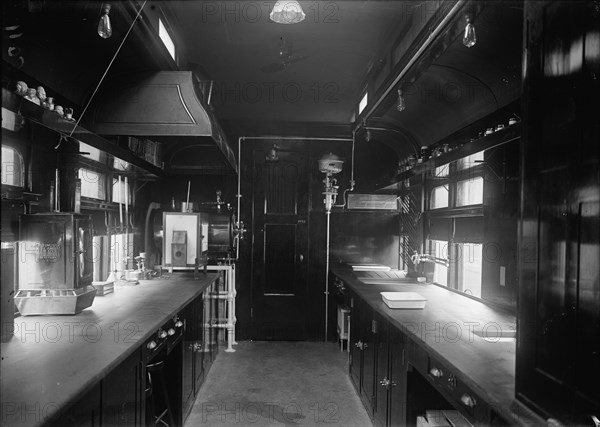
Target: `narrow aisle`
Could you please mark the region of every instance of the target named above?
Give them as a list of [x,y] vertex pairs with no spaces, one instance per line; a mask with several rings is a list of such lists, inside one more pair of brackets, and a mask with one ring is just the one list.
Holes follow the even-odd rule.
[[185,427],[208,426],[329,426],[373,426],[351,383],[347,373],[347,353],[341,353],[336,343],[294,342],[239,342],[234,353],[220,351],[202,387],[186,423]]

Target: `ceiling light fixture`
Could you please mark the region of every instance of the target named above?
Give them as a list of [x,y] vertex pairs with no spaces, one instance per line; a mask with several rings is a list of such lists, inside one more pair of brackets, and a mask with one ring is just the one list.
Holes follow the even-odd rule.
[[473,47],[476,43],[476,37],[475,28],[472,22],[473,20],[473,14],[469,13],[465,15],[466,20],[466,24],[462,41],[464,46],[468,48]]
[[306,16],[297,0],[278,0],[275,4],[270,14],[270,19],[275,22],[282,24],[295,24],[300,22],[304,20]]
[[109,16],[109,12],[111,8],[111,5],[105,2],[102,6],[102,14],[99,21],[98,26],[98,35],[104,39],[108,39],[112,34],[112,27],[111,22]]
[[398,89],[397,92],[398,96],[396,108],[398,112],[404,111],[406,107],[405,100],[401,89]]

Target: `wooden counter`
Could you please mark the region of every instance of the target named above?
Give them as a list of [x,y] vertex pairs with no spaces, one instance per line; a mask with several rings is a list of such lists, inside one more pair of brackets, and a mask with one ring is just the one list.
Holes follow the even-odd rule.
[[[350,268],[335,266],[331,271],[360,298],[408,337],[428,355],[452,367],[459,379],[483,399],[490,407],[510,424],[528,424],[542,420],[532,418],[531,412],[515,403],[515,376],[516,342],[495,339],[488,341],[480,336],[482,332],[487,332],[489,336],[500,330],[516,330],[516,316],[435,285],[422,283],[384,284],[366,284],[357,279]],[[380,292],[392,292],[410,291],[418,293],[427,299],[425,309],[390,309],[382,300]]]
[[138,348],[161,326],[201,293],[217,279],[218,273],[210,273],[195,280],[189,275],[174,275],[170,278],[142,281],[136,286],[115,286],[115,292],[104,296],[96,297],[91,307],[74,316],[22,316],[15,319],[15,335],[10,342],[2,343],[1,381],[2,405],[1,426],[23,426],[40,425],[53,418],[89,390]]

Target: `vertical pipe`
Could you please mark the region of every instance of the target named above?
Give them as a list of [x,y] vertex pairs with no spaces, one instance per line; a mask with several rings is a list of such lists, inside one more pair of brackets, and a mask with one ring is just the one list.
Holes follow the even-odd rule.
[[54,211],[56,212],[60,212],[60,180],[59,171],[58,167],[55,171],[55,186]]
[[239,233],[240,232],[241,210],[241,171],[242,167],[241,158],[241,143],[244,137],[238,137],[238,176],[237,196],[236,226],[238,233],[236,240],[236,260],[239,260],[240,242],[241,237]]
[[330,238],[330,210],[326,210],[326,266],[325,289],[325,342],[328,338],[328,306],[329,284],[329,272]]

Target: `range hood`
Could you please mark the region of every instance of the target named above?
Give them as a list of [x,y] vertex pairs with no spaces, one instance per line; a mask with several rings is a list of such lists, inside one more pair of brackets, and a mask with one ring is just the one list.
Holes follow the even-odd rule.
[[133,82],[110,83],[102,91],[104,95],[94,102],[89,128],[100,135],[130,136],[149,139],[163,143],[165,169],[169,169],[169,156],[193,146],[195,155],[189,166],[199,171],[237,172],[237,165],[235,155],[228,143],[225,135],[209,107],[204,103],[204,96],[200,89],[200,82],[191,71],[161,71],[151,73]]

